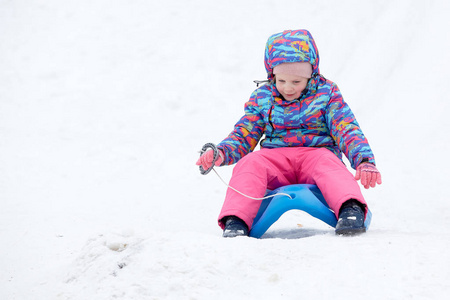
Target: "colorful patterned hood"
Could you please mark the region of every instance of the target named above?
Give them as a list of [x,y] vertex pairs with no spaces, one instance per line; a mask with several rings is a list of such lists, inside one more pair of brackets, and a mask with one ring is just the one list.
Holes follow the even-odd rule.
[[319,69],[319,54],[314,39],[308,30],[287,30],[270,36],[266,44],[264,61],[268,79],[273,80],[273,68],[281,63],[302,62],[308,62],[312,64],[313,68],[313,74],[320,74]]

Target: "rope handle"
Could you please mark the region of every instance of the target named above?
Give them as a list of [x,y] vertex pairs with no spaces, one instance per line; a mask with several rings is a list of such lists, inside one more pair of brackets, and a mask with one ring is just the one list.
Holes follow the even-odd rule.
[[219,157],[219,151],[216,145],[212,143],[206,143],[199,152],[201,157],[209,148],[213,150],[213,161],[211,165],[212,166],[205,170],[201,164],[199,167],[200,172],[202,175],[206,175],[214,168],[215,164]]
[[204,175],[208,174],[211,170],[213,170],[222,182],[229,188],[247,198],[260,201],[266,199],[279,195],[283,195],[288,197],[288,198],[292,199],[292,196],[286,193],[278,193],[260,198],[257,198],[249,196],[243,193],[232,187],[228,184],[225,181],[218,173],[214,168],[215,164],[215,163],[219,157],[219,151],[216,145],[212,143],[206,143],[202,148],[200,152],[200,156],[203,155],[210,147],[214,152],[213,161],[211,167],[209,167],[206,171],[201,165],[199,166],[200,172],[203,176]]

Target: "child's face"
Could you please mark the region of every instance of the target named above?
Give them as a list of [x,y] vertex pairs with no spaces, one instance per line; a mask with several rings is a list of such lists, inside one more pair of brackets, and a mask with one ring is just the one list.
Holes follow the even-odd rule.
[[290,101],[294,100],[299,98],[302,92],[306,87],[308,83],[308,78],[288,74],[284,74],[276,74],[275,78],[276,82],[276,87],[279,92],[284,98],[285,100]]

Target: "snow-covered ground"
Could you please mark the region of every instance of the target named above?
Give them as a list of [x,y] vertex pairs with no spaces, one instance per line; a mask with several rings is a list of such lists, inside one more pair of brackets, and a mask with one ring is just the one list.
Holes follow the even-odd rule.
[[[346,299],[353,297],[368,299],[444,299],[450,292],[450,222],[449,169],[450,133],[448,83],[450,72],[449,1],[348,1],[241,1],[194,1],[21,0],[0,0],[0,299]],[[243,112],[243,105],[255,87],[253,79],[265,79],[263,52],[267,37],[277,31],[308,28],[315,38],[321,55],[321,72],[337,83],[356,115],[373,148],[384,184],[364,193],[374,215],[369,233],[353,238],[336,237],[331,227],[299,211],[286,213],[261,239],[243,238],[223,239],[216,221],[226,188],[215,175],[201,176],[195,163],[202,144],[224,139]],[[217,169],[224,178],[229,179],[232,167]]]

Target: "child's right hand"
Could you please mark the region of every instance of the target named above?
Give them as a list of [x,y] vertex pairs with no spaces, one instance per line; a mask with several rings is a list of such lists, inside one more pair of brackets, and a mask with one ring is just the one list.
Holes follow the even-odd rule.
[[[214,156],[214,151],[210,149],[211,150],[209,150],[202,154],[196,163],[196,165],[200,166],[201,165],[204,170],[208,170],[212,165]],[[215,166],[219,166],[223,163],[224,159],[224,155],[222,151],[221,150],[217,150],[219,151],[219,156],[216,162],[215,161]]]

